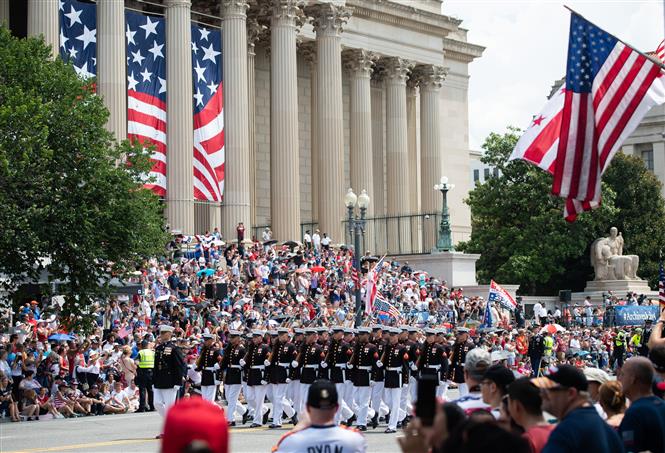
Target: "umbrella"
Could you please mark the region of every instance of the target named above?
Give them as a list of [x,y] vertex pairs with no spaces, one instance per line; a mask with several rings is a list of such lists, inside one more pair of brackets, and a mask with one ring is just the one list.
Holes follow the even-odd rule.
[[265,241],[263,244],[264,246],[268,246],[276,244],[279,241],[272,239],[271,240]]
[[157,298],[156,299],[157,302],[160,302],[169,300],[170,296],[169,294],[164,294],[166,295],[162,295]]
[[73,340],[72,336],[68,334],[58,333],[59,334],[54,334],[48,337],[49,342],[50,341],[66,341]]
[[212,243],[212,245],[217,246],[224,246],[226,243],[224,241],[220,240],[213,240]]
[[404,286],[411,285],[416,285],[416,282],[412,280],[406,280],[401,283],[403,287]]
[[214,275],[215,271],[214,269],[207,268],[199,271],[198,271],[196,275],[200,277],[203,275],[208,276]]
[[299,273],[303,273],[310,272],[310,269],[304,268],[299,268],[294,272]]
[[566,330],[565,328],[558,324],[554,323],[544,326],[540,331],[540,333],[549,332],[550,334],[554,334],[558,332],[565,332]]
[[221,311],[220,314],[223,316],[227,317],[231,317],[231,314],[225,311]]
[[309,270],[315,273],[324,272],[325,270],[326,269],[322,266],[318,265],[310,268]]
[[361,259],[361,261],[371,262],[375,262],[379,261],[379,258],[375,256],[363,256]]
[[282,244],[290,248],[294,248],[301,245],[299,242],[290,240],[285,242]]

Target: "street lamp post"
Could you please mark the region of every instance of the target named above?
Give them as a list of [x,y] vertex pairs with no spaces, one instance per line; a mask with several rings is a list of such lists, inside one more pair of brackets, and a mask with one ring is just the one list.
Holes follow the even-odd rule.
[[454,247],[452,243],[450,224],[449,213],[447,203],[447,192],[454,189],[454,184],[450,184],[447,177],[443,176],[438,184],[434,185],[434,190],[440,191],[443,195],[442,208],[442,216],[439,228],[436,249],[440,252],[454,251]]
[[[356,328],[362,324],[362,311],[361,294],[359,282],[361,273],[360,252],[360,240],[364,233],[366,211],[370,202],[370,198],[364,188],[358,197],[350,187],[344,199],[344,203],[347,208],[348,216],[348,227],[349,233],[353,240],[354,246],[354,267],[358,281],[355,282],[355,307],[356,313],[355,324]],[[359,206],[360,216],[354,215],[354,208]]]

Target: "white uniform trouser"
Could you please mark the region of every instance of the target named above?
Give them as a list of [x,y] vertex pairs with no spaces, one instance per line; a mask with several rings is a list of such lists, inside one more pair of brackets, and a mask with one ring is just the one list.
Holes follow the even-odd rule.
[[468,385],[465,383],[460,383],[459,385],[458,383],[459,395],[460,397],[465,396],[469,394]]
[[273,411],[272,416],[273,424],[277,425],[281,425],[282,412],[285,412],[289,418],[295,415],[294,409],[286,398],[286,393],[288,384],[284,383],[282,384],[272,384],[270,385],[273,397],[272,401],[273,405]]
[[245,398],[250,415],[254,414],[253,413],[254,407],[253,398],[253,394],[250,390],[249,387],[245,381],[243,381],[241,385],[242,385],[243,394]]
[[307,400],[307,396],[309,388],[312,384],[306,384],[301,382],[299,386],[299,403],[297,411],[300,414],[305,412],[305,408]]
[[264,401],[266,394],[268,385],[254,385],[252,386],[248,386],[248,391],[251,396],[251,399],[254,410],[254,414],[253,423],[261,425],[262,423],[263,415]]
[[396,426],[399,421],[404,418],[404,416],[400,409],[401,397],[402,393],[402,387],[396,388],[385,388],[386,402],[388,403],[390,410],[390,417],[389,421],[388,428],[396,430]]
[[378,382],[371,382],[371,405],[373,410],[381,416],[386,414],[389,409],[385,404],[382,405],[384,385],[383,380]]
[[355,399],[354,402],[355,403],[354,408],[357,418],[357,424],[367,426],[368,411],[370,410],[369,406],[371,394],[371,389],[369,386],[363,387],[354,386]]
[[209,385],[203,386],[202,384],[201,389],[202,398],[209,401],[213,403],[215,402],[215,398],[217,391],[217,385]]
[[287,385],[286,397],[291,400],[293,407],[296,413],[300,412],[300,380],[291,380]]
[[228,403],[226,414],[228,422],[232,422],[235,421],[235,415],[236,409],[242,416],[247,410],[243,405],[238,402],[239,397],[242,386],[241,384],[228,384],[224,386],[225,391],[225,395]]
[[154,405],[158,413],[164,418],[170,407],[174,405],[176,400],[177,394],[180,387],[176,385],[175,387],[166,389],[161,389],[153,388],[153,399]]
[[441,398],[445,397],[448,387],[448,382],[443,380],[443,384],[438,385],[436,388],[436,394],[437,398]]
[[402,387],[402,391],[400,395],[400,411],[405,415],[411,413],[412,409],[409,399],[409,388],[407,384]]
[[346,383],[335,383],[336,388],[338,395],[338,401],[339,405],[338,410],[335,417],[335,422],[338,423],[343,420],[348,420],[353,414],[353,412],[349,406],[347,402],[347,388]]
[[412,405],[417,399],[417,381],[416,377],[410,375],[409,378],[408,395],[409,393],[409,401]]

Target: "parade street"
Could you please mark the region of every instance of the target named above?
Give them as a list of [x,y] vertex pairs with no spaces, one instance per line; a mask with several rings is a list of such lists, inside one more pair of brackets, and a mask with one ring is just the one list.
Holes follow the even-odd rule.
[[[104,453],[108,452],[139,453],[155,453],[159,451],[159,441],[154,438],[155,433],[159,432],[162,420],[157,413],[148,413],[78,418],[78,419],[52,420],[28,423],[0,423],[0,452],[7,453],[72,452],[87,452]],[[290,429],[292,425],[285,425],[284,429],[272,430],[265,428],[240,427],[231,429],[231,451],[246,453],[268,453],[282,435]],[[399,452],[395,434],[384,434],[385,424],[374,431],[370,430],[364,434],[368,443],[368,451]]]

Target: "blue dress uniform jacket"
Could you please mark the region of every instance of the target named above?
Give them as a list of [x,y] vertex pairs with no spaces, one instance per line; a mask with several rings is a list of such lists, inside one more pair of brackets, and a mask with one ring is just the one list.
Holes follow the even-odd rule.
[[442,380],[442,378],[448,370],[448,358],[445,349],[442,345],[431,343],[433,344],[426,343],[420,355],[418,367],[421,375],[433,375],[437,376],[438,380]]
[[242,384],[242,367],[239,362],[245,356],[246,352],[245,347],[241,344],[235,346],[229,345],[225,348],[223,358],[220,367],[224,374],[223,382],[227,385]]
[[203,347],[199,356],[195,370],[201,373],[201,385],[204,386],[215,385],[215,377],[216,371],[213,369],[218,362],[218,358],[222,356],[217,348],[209,348]]
[[160,344],[155,348],[155,363],[153,373],[153,387],[159,389],[169,389],[175,386],[181,386],[187,373],[187,368],[182,351],[173,342],[170,341]]
[[322,348],[316,343],[311,345],[307,345],[304,350],[304,352],[301,357],[302,366],[300,382],[304,384],[311,384],[318,378],[318,369],[323,358],[322,355]]
[[[371,378],[372,381],[379,382],[383,381],[385,376],[383,367],[376,366],[376,360],[372,369]],[[376,346],[378,357],[382,357],[386,346],[386,342],[381,339],[371,342]]]
[[351,354],[352,350],[350,345],[342,340],[338,341],[332,340],[329,353],[327,357],[328,368],[330,369],[330,380],[334,383],[343,383],[350,378],[348,371],[347,364]]
[[269,346],[265,344],[261,344],[252,348],[246,360],[247,380],[247,385],[251,386],[262,385],[262,381],[266,382],[266,377],[265,373],[266,367],[264,363],[270,352]]
[[450,381],[457,383],[464,383],[464,365],[468,351],[474,348],[473,343],[468,341],[464,343],[456,342],[453,347],[450,358],[450,367],[447,376]]
[[354,373],[353,382],[354,386],[361,387],[368,387],[370,384],[370,375],[373,367],[376,367],[376,362],[378,359],[378,351],[376,346],[371,343],[366,343],[362,344],[357,344],[354,353],[352,362]]
[[291,362],[297,357],[297,352],[294,345],[288,342],[282,343],[277,342],[274,346],[271,356],[271,365],[269,371],[269,382],[273,384],[282,384],[287,382],[291,367]]
[[406,374],[407,368],[406,367],[408,360],[403,359],[406,353],[408,357],[406,346],[399,344],[386,346],[382,362],[383,362],[385,372],[384,387],[387,388],[399,388],[406,383],[408,383],[408,374]]

